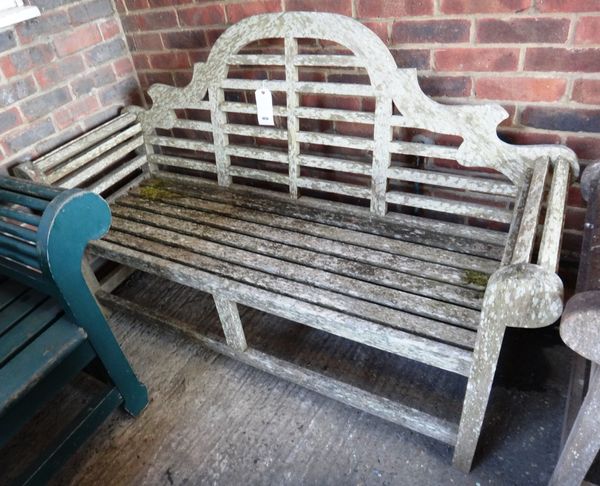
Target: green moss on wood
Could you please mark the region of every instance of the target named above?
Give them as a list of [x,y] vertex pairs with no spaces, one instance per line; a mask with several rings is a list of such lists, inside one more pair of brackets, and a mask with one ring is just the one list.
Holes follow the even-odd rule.
[[158,200],[171,199],[180,197],[182,196],[166,188],[166,184],[162,181],[158,179],[151,179],[140,188],[139,193],[140,197],[150,200]]
[[490,276],[482,272],[471,270],[466,270],[464,275],[464,279],[465,283],[485,287],[487,284]]

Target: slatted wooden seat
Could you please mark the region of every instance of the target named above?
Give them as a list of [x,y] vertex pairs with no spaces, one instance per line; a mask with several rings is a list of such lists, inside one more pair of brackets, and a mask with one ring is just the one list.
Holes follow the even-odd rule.
[[[459,468],[470,470],[506,326],[537,327],[552,324],[562,311],[562,284],[556,275],[567,188],[578,167],[573,151],[557,145],[512,146],[496,137],[496,126],[508,115],[499,105],[449,106],[436,103],[421,92],[414,69],[398,69],[383,42],[364,25],[339,15],[297,12],[251,17],[230,28],[218,39],[206,63],[195,64],[193,80],[184,89],[155,84],[149,91],[153,103],[150,109],[131,107],[119,117],[42,158],[18,167],[20,175],[64,187],[88,187],[110,200],[114,218],[110,233],[92,246],[95,256],[123,265],[101,285],[98,296],[108,305],[158,319],[156,313],[110,293],[133,268],[212,293],[222,322],[226,343],[203,336],[201,341],[219,351],[370,412],[456,446],[454,461]],[[237,302],[467,377],[468,385],[460,424],[453,424],[249,349],[237,310]],[[255,89],[273,93],[274,126],[258,125]]]
[[[105,386],[67,426],[60,425],[61,431],[48,447],[18,479],[17,484],[43,484],[120,404],[132,415],[138,415],[147,403],[147,391],[137,380],[121,351],[82,275],[81,266],[84,248],[90,238],[98,238],[109,228],[110,216],[106,203],[94,193],[77,190],[66,191],[6,177],[0,177],[0,447],[4,446],[43,405],[92,362],[103,370]],[[11,482],[11,471],[3,471],[2,480]]]

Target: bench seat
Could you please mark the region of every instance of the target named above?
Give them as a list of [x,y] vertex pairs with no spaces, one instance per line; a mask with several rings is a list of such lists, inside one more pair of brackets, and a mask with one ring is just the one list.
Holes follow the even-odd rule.
[[[425,234],[420,243],[413,243],[406,237],[412,229],[398,223],[386,223],[382,231],[363,223],[360,230],[353,229],[342,213],[320,211],[312,216],[297,205],[287,205],[276,199],[214,188],[200,191],[195,187],[171,183],[167,180],[153,179],[112,204],[113,224],[104,240],[91,244],[95,254],[117,261],[120,255],[128,255],[132,261],[121,258],[125,264],[146,264],[151,273],[159,274],[177,263],[183,282],[197,281],[199,287],[210,292],[212,281],[231,289],[236,301],[257,307],[257,295],[244,287],[262,290],[260,306],[263,310],[309,324],[314,323],[312,315],[329,316],[328,330],[335,334],[361,341],[369,333],[374,346],[467,376],[475,343],[485,282],[500,265],[500,260],[471,254],[487,248],[499,258],[499,247],[462,238],[442,245],[433,233]],[[379,330],[383,327],[397,331],[397,340],[405,343],[400,347]]]

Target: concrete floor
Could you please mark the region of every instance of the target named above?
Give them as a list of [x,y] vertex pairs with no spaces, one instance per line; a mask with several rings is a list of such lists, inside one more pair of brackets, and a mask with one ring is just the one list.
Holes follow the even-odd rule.
[[[468,476],[451,467],[452,449],[443,444],[344,405],[204,349],[188,337],[164,327],[153,326],[117,312],[111,319],[113,329],[142,381],[148,386],[152,402],[140,418],[133,420],[121,412],[115,413],[55,477],[54,485],[119,485],[250,484],[378,485],[487,484],[527,485],[546,484],[557,457],[568,375],[569,352],[560,342],[556,329],[511,332],[507,337],[474,469]],[[249,309],[241,310],[250,345],[361,386],[384,396],[410,403],[426,401],[425,409],[446,417],[458,417],[465,379],[424,366]],[[210,296],[137,273],[118,292],[190,322],[191,327],[218,330],[218,320]],[[36,449],[42,430],[54,430],[57,415],[63,418],[85,399],[84,383],[58,397],[52,409],[53,417],[44,412],[0,457],[0,472],[9,463],[24,462]]]

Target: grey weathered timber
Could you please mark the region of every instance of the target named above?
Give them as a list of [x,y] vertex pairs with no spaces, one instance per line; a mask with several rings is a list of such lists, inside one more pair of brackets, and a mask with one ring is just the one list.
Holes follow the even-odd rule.
[[[183,89],[158,84],[150,87],[151,108],[128,107],[126,114],[65,147],[42,159],[22,166],[21,175],[58,184],[87,186],[111,198],[114,222],[111,232],[91,249],[96,255],[125,266],[114,270],[99,286],[107,301],[115,302],[111,292],[134,268],[213,294],[227,343],[218,345],[225,353],[456,446],[454,464],[469,471],[482,425],[506,326],[537,327],[551,324],[562,312],[562,285],[556,273],[568,186],[579,170],[575,155],[568,148],[555,145],[515,146],[500,141],[494,130],[508,114],[498,105],[459,106],[438,104],[421,92],[415,69],[398,69],[384,43],[363,24],[335,14],[292,12],[250,17],[231,27],[218,38],[206,62],[194,65],[192,81]],[[319,380],[294,366],[257,353],[246,340],[236,304],[247,306],[469,378],[460,424],[449,425],[412,408],[381,402],[357,389]],[[273,96],[273,127],[257,124],[256,89],[269,89]],[[359,83],[315,80],[305,74],[313,65],[359,76]],[[446,135],[460,143],[426,144],[405,140],[412,131]],[[278,39],[278,47],[264,54],[241,50],[260,39]],[[304,51],[304,38],[336,43],[342,50]],[[256,73],[268,71],[268,79],[256,79]],[[467,172],[458,166],[481,169]],[[250,77],[239,73],[250,67]],[[147,317],[154,312],[138,308]]]
[[[596,162],[586,168],[582,176],[581,186],[583,195],[588,204],[577,284],[577,293],[567,302],[560,326],[560,333],[564,342],[577,353],[574,359],[565,414],[564,435],[566,437],[556,466],[550,484],[554,486],[563,485],[581,485],[600,448],[600,374],[598,370],[600,359],[600,261],[598,242],[600,235],[600,170],[600,163]],[[586,362],[592,364],[589,372]],[[587,380],[587,392],[584,391]],[[561,186],[555,191],[562,191]]]

